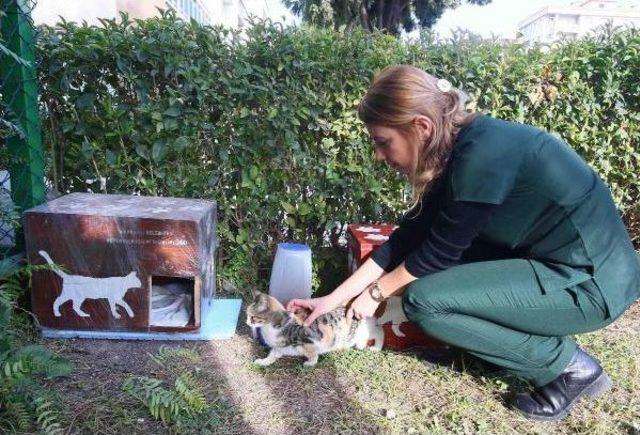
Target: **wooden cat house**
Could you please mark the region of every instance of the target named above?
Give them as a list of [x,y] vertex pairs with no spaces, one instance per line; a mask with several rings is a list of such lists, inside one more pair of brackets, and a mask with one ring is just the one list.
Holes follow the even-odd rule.
[[241,301],[216,299],[215,263],[217,214],[215,201],[195,199],[72,193],[26,211],[24,228],[28,258],[31,264],[50,264],[52,269],[34,272],[32,280],[32,310],[43,328],[43,336],[58,337],[193,339],[222,338],[233,334]]

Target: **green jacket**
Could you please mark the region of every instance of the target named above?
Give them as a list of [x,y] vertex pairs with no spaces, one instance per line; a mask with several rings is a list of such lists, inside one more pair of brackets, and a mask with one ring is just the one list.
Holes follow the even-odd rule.
[[608,305],[609,315],[614,318],[621,314],[631,303],[640,297],[640,263],[607,187],[589,166],[563,141],[544,131],[530,126],[508,122],[481,115],[461,130],[456,141],[444,181],[445,196],[450,200],[484,202],[498,205],[489,223],[479,234],[479,239],[508,249],[530,262],[544,292],[552,292],[571,287],[593,278]]

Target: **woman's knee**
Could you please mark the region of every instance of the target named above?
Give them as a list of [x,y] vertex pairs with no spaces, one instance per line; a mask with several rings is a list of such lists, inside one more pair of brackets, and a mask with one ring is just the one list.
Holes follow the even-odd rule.
[[441,312],[435,300],[433,292],[428,291],[421,282],[419,286],[417,280],[415,282],[407,286],[402,297],[402,304],[406,317],[413,322],[418,322],[425,319],[425,318],[434,317]]

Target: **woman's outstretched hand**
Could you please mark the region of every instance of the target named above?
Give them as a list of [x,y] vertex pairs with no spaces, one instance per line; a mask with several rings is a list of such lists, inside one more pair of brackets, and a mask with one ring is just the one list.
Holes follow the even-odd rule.
[[376,311],[380,304],[380,302],[376,302],[370,295],[369,291],[365,290],[354,300],[348,310],[346,315],[348,319],[353,318],[359,320],[370,317],[373,317]]
[[288,302],[286,307],[287,311],[293,312],[297,309],[304,308],[311,310],[311,312],[304,322],[304,326],[307,327],[320,316],[336,308],[339,304],[328,295],[323,297],[307,299],[294,299]]

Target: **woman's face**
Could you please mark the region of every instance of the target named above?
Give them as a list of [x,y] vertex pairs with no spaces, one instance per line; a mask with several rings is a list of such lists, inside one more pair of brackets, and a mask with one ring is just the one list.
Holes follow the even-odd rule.
[[385,162],[390,167],[405,175],[411,174],[415,167],[417,156],[417,146],[413,143],[397,129],[390,127],[374,125],[368,125],[367,127],[370,136],[374,143],[376,160]]

